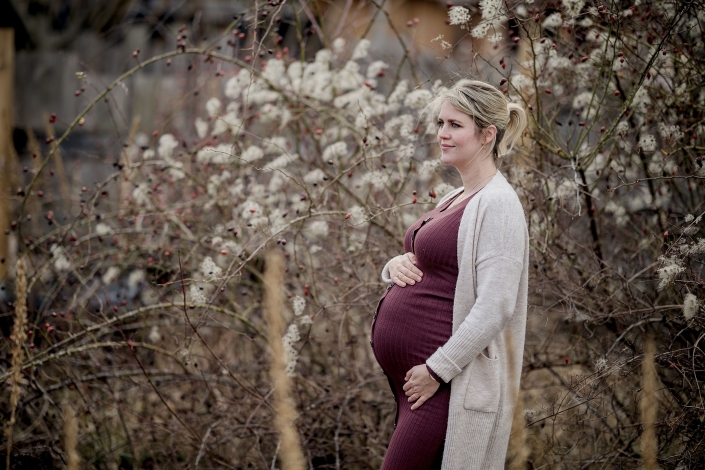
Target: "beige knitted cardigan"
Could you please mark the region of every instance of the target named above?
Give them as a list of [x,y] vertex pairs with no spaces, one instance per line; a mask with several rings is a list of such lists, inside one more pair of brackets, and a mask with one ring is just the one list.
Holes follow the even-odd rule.
[[[528,285],[529,241],[524,211],[516,193],[499,171],[491,181],[469,201],[465,209],[460,223],[457,248],[459,272],[454,298],[452,335],[445,345],[439,348],[426,362],[444,381],[451,383],[449,417],[444,452],[442,470],[486,470],[503,469],[513,417],[513,401],[519,386],[526,325]],[[383,270],[382,279],[390,283],[388,264]],[[463,190],[458,188],[444,197],[439,204]]]

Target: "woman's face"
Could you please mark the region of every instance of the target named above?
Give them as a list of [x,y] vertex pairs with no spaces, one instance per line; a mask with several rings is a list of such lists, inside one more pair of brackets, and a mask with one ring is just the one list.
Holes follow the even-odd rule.
[[474,161],[479,161],[488,155],[488,146],[482,147],[485,139],[492,136],[480,134],[478,127],[470,116],[454,108],[449,102],[445,100],[442,104],[438,119],[437,140],[441,148],[441,160],[445,163],[453,166],[461,170]]

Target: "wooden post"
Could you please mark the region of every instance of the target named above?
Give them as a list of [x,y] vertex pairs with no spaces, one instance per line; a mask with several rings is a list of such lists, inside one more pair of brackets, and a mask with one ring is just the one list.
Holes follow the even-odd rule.
[[14,75],[14,29],[0,28],[0,262],[0,282],[6,277],[9,263],[9,237],[4,231],[10,227],[12,214],[12,209],[10,204],[11,186],[12,181],[11,174],[15,170],[14,159],[15,159],[12,135],[13,123],[13,97]]

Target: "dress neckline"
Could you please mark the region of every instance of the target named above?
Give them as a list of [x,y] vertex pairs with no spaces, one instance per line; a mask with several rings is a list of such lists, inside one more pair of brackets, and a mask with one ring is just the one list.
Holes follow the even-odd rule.
[[[454,201],[462,194],[464,194],[464,190],[462,190],[455,195],[447,201],[446,201],[445,205],[441,210],[440,208],[439,212],[443,212],[447,210],[453,202]],[[483,187],[471,195],[452,209],[454,209],[458,207],[462,204],[464,204],[471,200],[475,195],[481,191],[484,187]]]

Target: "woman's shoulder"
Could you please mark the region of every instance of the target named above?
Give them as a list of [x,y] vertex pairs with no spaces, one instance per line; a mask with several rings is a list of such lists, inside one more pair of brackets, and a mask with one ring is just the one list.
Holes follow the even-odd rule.
[[497,176],[487,185],[480,191],[478,201],[480,206],[500,204],[503,206],[513,207],[519,209],[523,212],[523,208],[520,200],[515,190],[501,173],[498,172]]

